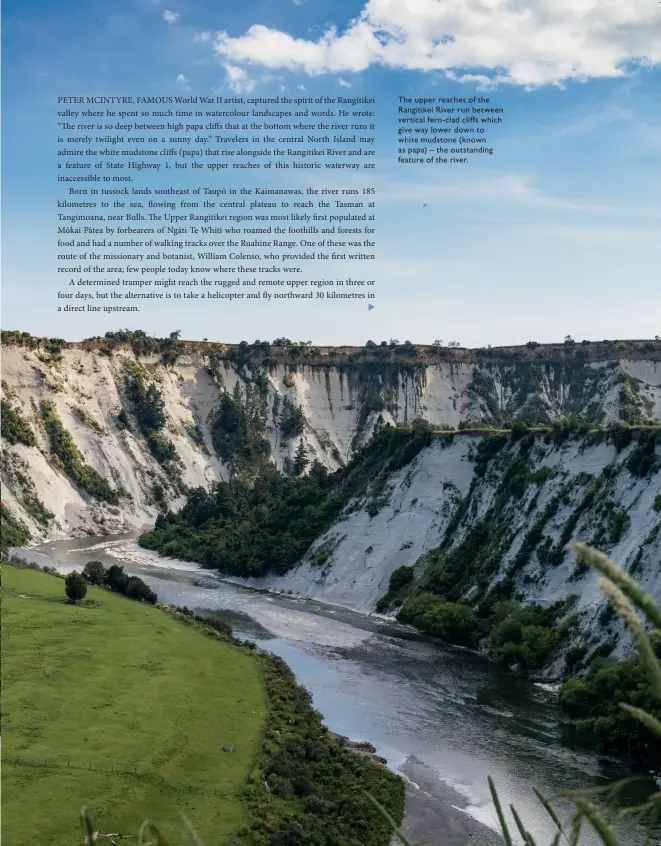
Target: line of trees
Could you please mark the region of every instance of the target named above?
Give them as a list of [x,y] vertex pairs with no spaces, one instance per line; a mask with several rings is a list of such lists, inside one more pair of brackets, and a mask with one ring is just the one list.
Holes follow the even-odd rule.
[[76,571],[68,574],[65,580],[65,592],[72,604],[86,597],[88,585],[104,587],[114,592],[119,593],[130,599],[156,605],[157,596],[142,579],[136,576],[131,576],[125,572],[123,566],[114,564],[106,569],[101,561],[95,560],[87,563],[81,573]]

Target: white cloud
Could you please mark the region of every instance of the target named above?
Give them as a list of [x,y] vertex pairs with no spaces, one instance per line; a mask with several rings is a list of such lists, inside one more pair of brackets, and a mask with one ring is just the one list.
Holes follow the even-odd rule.
[[190,84],[189,86],[190,79],[186,78],[184,74],[179,74],[176,79],[177,84],[183,89],[190,90]]
[[166,9],[163,13],[163,19],[169,24],[174,24],[178,22],[180,18],[180,14]]
[[352,84],[340,77],[338,80],[339,85],[343,87],[351,87],[351,85]]
[[368,0],[360,14],[341,32],[332,26],[317,41],[306,40],[257,24],[236,38],[223,31],[216,35],[215,49],[224,60],[301,71],[311,75],[362,71],[375,64],[397,69],[445,71],[460,81],[515,84],[531,87],[592,78],[624,76],[630,63],[641,62],[648,65],[661,64],[661,4],[648,0],[530,0],[524,6],[517,0]]
[[249,93],[253,91],[256,85],[255,80],[251,79],[243,68],[225,63],[224,66],[226,73],[227,81],[227,85],[229,89],[238,94]]
[[305,86],[302,84],[300,84],[295,87],[299,90],[304,91],[306,91],[307,90]]

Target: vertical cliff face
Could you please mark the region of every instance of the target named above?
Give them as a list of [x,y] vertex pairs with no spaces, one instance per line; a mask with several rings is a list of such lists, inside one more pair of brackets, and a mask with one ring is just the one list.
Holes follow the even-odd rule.
[[163,508],[177,509],[189,488],[205,486],[234,472],[255,473],[262,462],[272,462],[285,473],[296,473],[316,458],[331,470],[340,467],[370,436],[377,422],[406,425],[420,416],[439,429],[469,425],[501,426],[520,419],[536,425],[574,414],[598,426],[617,421],[636,425],[661,419],[661,344],[654,342],[544,347],[501,350],[442,350],[409,346],[332,350],[295,346],[194,344],[137,338],[128,344],[112,340],[70,344],[5,333],[2,368],[3,420],[2,498],[12,514],[26,525],[34,539],[126,531],[150,525]]
[[515,597],[524,605],[539,603],[545,608],[566,600],[580,620],[574,643],[584,644],[586,651],[608,642],[615,653],[628,641],[616,616],[609,614],[594,573],[578,564],[568,542],[579,539],[608,553],[657,600],[661,602],[661,433],[655,431],[581,434],[560,432],[501,436],[439,435],[407,465],[393,472],[377,473],[365,491],[349,503],[335,523],[312,544],[300,565],[282,577],[272,575],[243,582],[255,587],[289,591],[362,611],[374,611],[377,601],[388,593],[390,576],[400,567],[411,567],[420,590],[433,591],[478,603],[495,589],[505,597]]

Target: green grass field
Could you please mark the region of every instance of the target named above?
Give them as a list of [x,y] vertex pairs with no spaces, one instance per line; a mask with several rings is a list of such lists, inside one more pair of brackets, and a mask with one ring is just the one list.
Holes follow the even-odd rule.
[[[79,815],[81,806],[87,807],[96,830],[129,833],[136,844],[140,823],[147,818],[157,821],[173,844],[181,842],[181,811],[189,817],[205,843],[219,845],[246,822],[239,794],[255,753],[266,714],[265,697],[257,663],[248,653],[183,625],[157,609],[93,587],[85,597],[99,605],[67,606],[63,581],[46,573],[3,565],[2,572],[2,621],[3,837],[11,846],[72,846],[81,841]],[[7,762],[9,757],[48,761],[48,767],[33,767]],[[107,772],[113,767],[136,767],[137,775]],[[223,746],[232,746],[233,752],[221,752]]]

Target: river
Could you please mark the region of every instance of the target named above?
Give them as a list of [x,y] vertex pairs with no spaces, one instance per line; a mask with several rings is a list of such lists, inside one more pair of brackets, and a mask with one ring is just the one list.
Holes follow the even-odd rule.
[[[239,635],[284,658],[310,693],[328,728],[353,739],[370,741],[393,768],[407,776],[411,796],[408,832],[425,831],[427,846],[449,843],[448,838],[437,838],[411,817],[425,816],[433,802],[443,801],[469,822],[459,834],[475,836],[497,827],[486,777],[493,777],[504,805],[514,804],[540,846],[551,841],[555,828],[533,794],[533,786],[549,797],[568,789],[603,784],[625,774],[622,765],[572,744],[572,730],[561,717],[554,690],[519,679],[481,656],[436,642],[396,623],[307,600],[298,600],[251,590],[225,581],[193,564],[162,558],[137,546],[133,535],[48,542],[20,554],[42,563],[56,563],[61,572],[80,568],[91,559],[122,564],[128,572],[141,576],[157,593],[159,602],[191,607],[222,615]],[[631,826],[620,833],[623,846],[642,842],[642,832]],[[588,835],[581,843],[598,842]],[[431,814],[432,826],[439,823]]]

